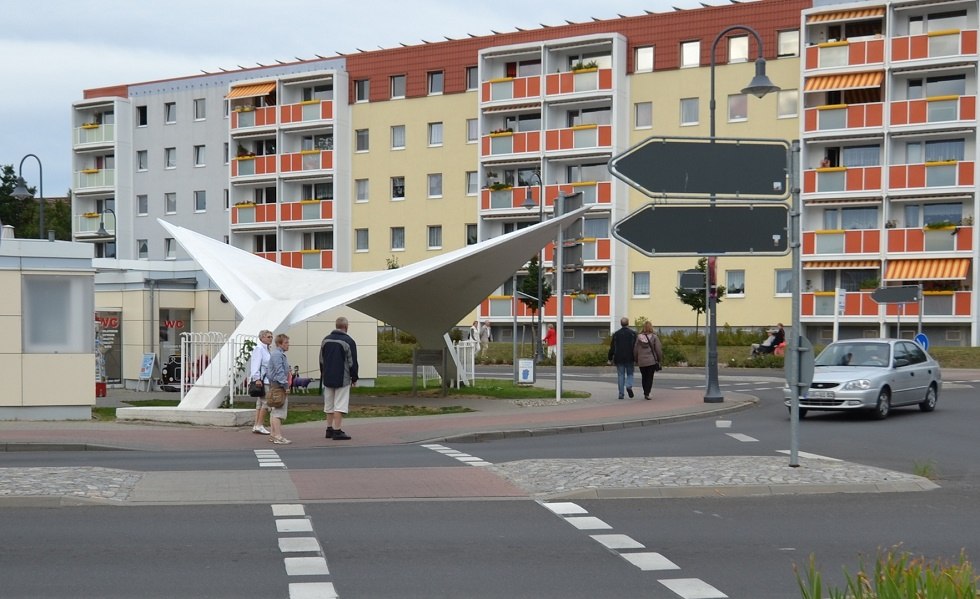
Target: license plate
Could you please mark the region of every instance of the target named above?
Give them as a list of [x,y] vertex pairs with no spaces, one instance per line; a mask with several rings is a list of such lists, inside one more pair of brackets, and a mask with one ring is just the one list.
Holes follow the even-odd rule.
[[808,392],[807,397],[811,398],[820,399],[834,399],[834,391],[812,390]]

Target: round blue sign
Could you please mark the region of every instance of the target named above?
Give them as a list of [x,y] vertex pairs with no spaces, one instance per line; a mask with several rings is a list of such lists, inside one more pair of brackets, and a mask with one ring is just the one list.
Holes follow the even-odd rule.
[[914,337],[914,341],[921,346],[924,350],[928,351],[929,345],[929,341],[927,336],[923,333],[919,333]]

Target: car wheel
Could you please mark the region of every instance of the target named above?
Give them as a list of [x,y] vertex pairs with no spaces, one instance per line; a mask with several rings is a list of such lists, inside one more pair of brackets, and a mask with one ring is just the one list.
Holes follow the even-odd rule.
[[934,411],[938,400],[938,397],[936,389],[934,385],[930,385],[928,389],[924,400],[918,404],[919,408],[922,412],[930,412]]
[[888,417],[890,410],[890,392],[886,389],[882,389],[879,394],[876,406],[873,410],[872,413],[875,419],[882,420]]

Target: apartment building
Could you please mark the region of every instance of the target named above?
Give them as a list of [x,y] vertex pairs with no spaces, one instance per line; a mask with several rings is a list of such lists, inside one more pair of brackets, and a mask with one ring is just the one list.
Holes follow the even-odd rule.
[[[802,323],[813,342],[828,342],[836,330],[840,337],[914,336],[920,325],[933,345],[976,345],[980,339],[976,292],[978,234],[973,222],[977,212],[977,47],[978,7],[975,1],[918,2],[894,1],[820,5],[803,13],[802,216]],[[880,305],[871,300],[871,290],[880,286],[922,286],[922,303]]]

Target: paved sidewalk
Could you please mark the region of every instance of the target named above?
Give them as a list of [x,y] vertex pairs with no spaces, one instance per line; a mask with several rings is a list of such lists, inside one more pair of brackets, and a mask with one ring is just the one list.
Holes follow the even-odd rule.
[[[274,446],[248,428],[233,429],[165,424],[74,422],[0,422],[0,505],[67,505],[96,502],[117,505],[297,502],[401,498],[416,499],[473,497],[524,498],[686,497],[802,493],[908,491],[937,488],[932,482],[917,476],[833,460],[803,457],[798,468],[790,468],[786,456],[657,458],[620,458],[589,460],[526,460],[492,465],[480,459],[478,441],[503,437],[580,433],[653,425],[690,418],[725,418],[734,411],[750,409],[758,402],[753,396],[726,392],[722,403],[704,404],[702,389],[654,389],[654,401],[615,399],[615,381],[600,370],[594,379],[565,382],[564,389],[590,392],[588,399],[514,400],[451,398],[357,397],[354,402],[378,404],[464,405],[476,412],[436,416],[345,420],[344,427],[354,438],[344,444],[324,439],[322,422],[286,426],[292,446]],[[70,468],[4,468],[3,451],[48,450],[99,450],[110,449],[167,451],[252,450],[257,456],[256,470],[191,472],[137,472],[90,467]],[[322,448],[330,452],[352,446],[377,446],[420,443],[459,461],[458,467],[391,469],[286,470],[281,458],[296,448]],[[128,398],[177,397],[175,393],[152,394],[113,390],[99,405],[122,405]],[[781,378],[752,375],[750,381],[780,384]],[[692,374],[692,388],[704,379]]]

